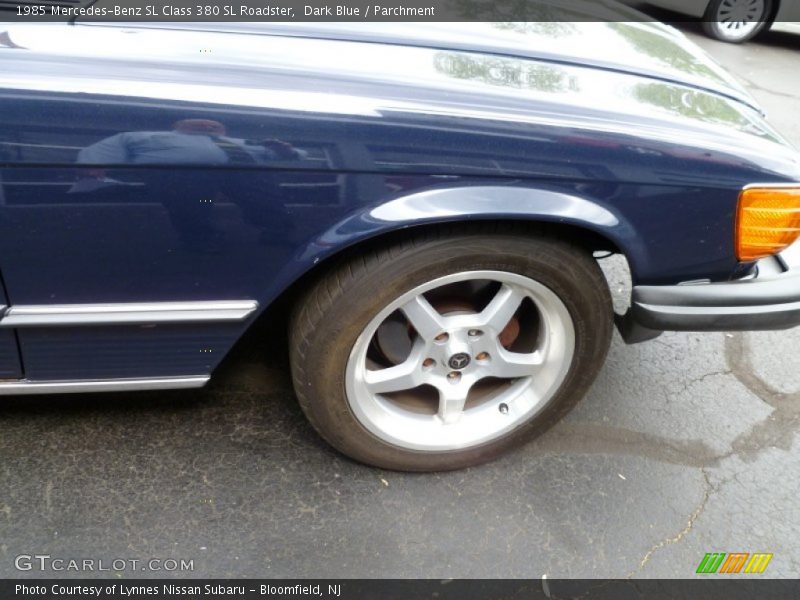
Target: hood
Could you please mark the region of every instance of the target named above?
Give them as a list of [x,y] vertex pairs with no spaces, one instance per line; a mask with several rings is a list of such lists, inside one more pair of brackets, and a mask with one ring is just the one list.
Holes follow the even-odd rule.
[[[566,65],[584,66],[686,85],[732,98],[764,113],[759,105],[734,77],[676,29],[659,23],[632,20],[625,22],[596,22],[581,21],[417,23],[211,23],[185,23],[159,24],[137,23],[137,27],[152,27],[226,32],[257,35],[274,35],[363,42],[473,52],[516,58],[526,58]],[[630,11],[628,19],[645,18],[641,13]]]

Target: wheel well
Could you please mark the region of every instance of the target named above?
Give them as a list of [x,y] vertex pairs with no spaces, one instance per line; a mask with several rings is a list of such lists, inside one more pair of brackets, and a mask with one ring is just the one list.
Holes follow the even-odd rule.
[[461,234],[471,230],[477,233],[504,233],[522,235],[548,235],[556,238],[567,239],[584,247],[587,252],[608,252],[612,254],[624,254],[614,242],[597,232],[575,225],[542,221],[525,221],[509,219],[493,219],[465,222],[431,223],[418,225],[382,233],[360,241],[336,252],[318,263],[294,282],[273,301],[262,316],[268,313],[271,320],[288,316],[298,297],[324,273],[335,264],[364,252],[389,244],[396,240],[432,230],[440,230],[443,236],[451,232]]

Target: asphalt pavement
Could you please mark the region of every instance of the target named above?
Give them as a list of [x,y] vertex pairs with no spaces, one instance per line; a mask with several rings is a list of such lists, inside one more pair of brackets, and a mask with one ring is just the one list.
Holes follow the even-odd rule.
[[[648,343],[626,347],[616,333],[608,362],[587,397],[567,419],[537,441],[489,465],[452,473],[416,475],[382,471],[353,463],[323,444],[306,422],[292,394],[281,324],[273,321],[247,338],[203,391],[10,398],[0,402],[0,576],[108,576],[114,572],[19,571],[13,566],[18,555],[48,554],[53,558],[146,560],[152,558],[193,561],[193,571],[151,571],[125,566],[124,576],[277,577],[691,577],[706,552],[773,552],[766,576],[797,577],[800,561],[800,454],[796,432],[800,424],[800,330],[773,333],[666,334]],[[776,34],[742,47],[707,40],[689,23],[680,27],[739,77],[769,112],[772,124],[800,146],[798,62],[800,37]],[[603,262],[618,303],[624,302],[626,281],[623,263],[613,259]]]

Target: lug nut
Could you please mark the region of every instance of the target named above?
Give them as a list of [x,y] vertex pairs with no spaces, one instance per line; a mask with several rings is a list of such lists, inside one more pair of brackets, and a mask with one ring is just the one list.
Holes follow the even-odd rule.
[[456,383],[460,380],[461,376],[460,372],[455,371],[451,371],[453,372],[448,373],[447,377],[450,382],[452,383]]
[[476,337],[481,336],[483,332],[480,330],[476,329],[472,329],[468,331],[468,335],[471,337]]
[[442,343],[446,342],[449,338],[449,334],[445,332],[438,335],[434,338],[436,342]]
[[423,362],[422,364],[423,368],[427,368],[425,369],[431,368],[435,366],[436,362],[434,359],[430,358],[426,358]]
[[490,357],[489,353],[485,352],[481,352],[475,356],[478,361],[486,361],[490,359]]
[[500,413],[505,415],[509,413],[509,408],[507,404],[503,403],[501,403],[498,408]]

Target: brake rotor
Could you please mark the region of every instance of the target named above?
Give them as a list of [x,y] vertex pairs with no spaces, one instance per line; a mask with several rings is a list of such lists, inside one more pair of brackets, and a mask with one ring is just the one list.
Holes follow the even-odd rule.
[[[409,355],[413,344],[414,332],[413,327],[403,318],[397,317],[387,319],[379,326],[373,339],[375,348],[389,363],[394,365],[402,363]],[[443,316],[452,315],[475,314],[475,306],[463,299],[436,299],[431,302],[432,306]],[[520,334],[520,325],[518,317],[514,314],[500,334],[499,339],[502,346],[507,349],[511,347]]]

